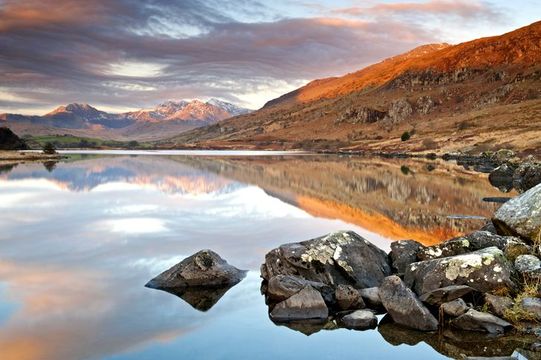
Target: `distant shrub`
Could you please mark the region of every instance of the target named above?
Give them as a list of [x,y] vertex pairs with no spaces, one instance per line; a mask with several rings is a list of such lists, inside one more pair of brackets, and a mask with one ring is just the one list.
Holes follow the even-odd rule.
[[129,147],[127,148],[133,149],[139,147],[139,143],[137,141],[133,140],[131,141],[129,141],[127,145]]
[[401,136],[401,141],[408,141],[411,137],[410,133],[408,131],[404,132]]
[[42,149],[43,153],[48,154],[56,154],[56,148],[54,144],[50,142],[47,142],[43,147]]

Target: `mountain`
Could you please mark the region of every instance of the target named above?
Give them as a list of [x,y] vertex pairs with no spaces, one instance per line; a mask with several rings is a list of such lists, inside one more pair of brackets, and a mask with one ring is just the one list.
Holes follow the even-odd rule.
[[188,101],[168,101],[158,105],[155,108],[117,114],[113,114],[101,111],[87,104],[75,103],[60,107],[42,116],[28,116],[16,114],[0,114],[0,125],[10,127],[20,135],[70,134],[80,136],[103,137],[110,139],[122,139],[152,140],[162,138],[173,132],[180,132],[221,121],[230,117],[248,113],[248,109],[241,108],[235,105],[215,99],[204,102],[198,100]]
[[[441,44],[425,45],[344,76],[317,80],[269,102],[260,110],[205,127],[189,131],[162,143],[164,147],[187,146],[216,147],[338,149],[418,152],[435,150],[477,152],[502,147],[512,148],[524,153],[541,154],[541,75],[541,21],[503,35],[479,39],[457,45]],[[400,136],[407,131],[411,139],[403,142]]]

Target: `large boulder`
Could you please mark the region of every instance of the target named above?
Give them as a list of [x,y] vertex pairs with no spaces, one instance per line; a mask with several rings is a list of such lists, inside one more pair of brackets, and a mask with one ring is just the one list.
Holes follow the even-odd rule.
[[506,321],[499,318],[491,314],[470,309],[464,314],[452,320],[451,321],[451,325],[461,330],[487,332],[493,334],[503,334],[507,330],[511,329],[512,325]]
[[319,292],[309,285],[308,285],[297,293],[285,300],[275,305],[270,314],[271,318],[275,321],[287,321],[311,319],[325,320],[328,316],[328,309],[323,298]]
[[501,206],[496,212],[492,220],[499,232],[508,235],[519,236],[533,243],[538,242],[541,238],[541,183],[521,195],[512,199]]
[[390,246],[391,248],[390,256],[393,269],[398,275],[403,275],[407,267],[412,263],[417,261],[417,254],[424,246],[418,242],[413,240],[401,240],[392,242]]
[[339,231],[319,238],[298,243],[285,244],[266,253],[265,262],[261,267],[261,274],[265,281],[276,275],[293,275],[311,281],[324,283],[334,287],[340,284],[351,285],[357,289],[378,286],[391,272],[391,267],[386,253],[354,232]]
[[541,183],[541,164],[537,163],[526,162],[522,164],[514,171],[513,178],[513,186],[518,192],[522,193],[528,190]]
[[376,328],[378,322],[377,318],[373,312],[369,310],[357,310],[340,318],[339,324],[345,328],[359,330],[372,329]]
[[216,253],[208,249],[202,250],[191,256],[152,279],[145,286],[158,289],[170,289],[188,287],[225,287],[234,285],[241,281],[246,275],[246,271],[240,270],[229,264]]
[[405,274],[404,279],[407,285],[420,295],[425,294],[434,290],[452,285],[467,285],[479,291],[484,292],[507,288],[516,286],[511,279],[513,269],[512,264],[506,259],[502,251],[495,247],[490,247],[469,253],[445,258],[423,261],[411,264],[408,268]]
[[380,297],[384,307],[395,322],[404,326],[421,331],[435,331],[438,327],[438,321],[422,303],[417,297],[403,282],[397,275],[386,277],[379,289]]

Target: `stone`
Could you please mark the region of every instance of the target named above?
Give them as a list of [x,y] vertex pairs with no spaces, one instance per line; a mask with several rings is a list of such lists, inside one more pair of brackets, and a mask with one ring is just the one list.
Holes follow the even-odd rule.
[[514,269],[511,264],[505,257],[502,251],[495,247],[490,247],[465,254],[443,258],[423,261],[411,264],[406,271],[404,278],[406,284],[418,294],[424,294],[440,288],[452,285],[467,285],[481,292],[488,292],[503,289],[514,288],[516,284],[510,279]]
[[417,261],[417,254],[421,248],[424,248],[424,246],[418,242],[413,240],[400,240],[391,243],[391,249],[390,256],[392,265],[394,272],[400,275],[403,275],[408,265],[412,263]]
[[353,312],[342,317],[339,322],[341,326],[345,327],[345,328],[358,330],[373,329],[377,327],[377,318],[373,312],[368,310],[357,310]]
[[541,242],[541,183],[522,194],[510,200],[501,206],[495,213],[492,220],[500,234],[518,236],[532,243]]
[[188,287],[225,287],[234,285],[241,281],[246,275],[246,271],[240,270],[229,264],[216,253],[209,249],[200,251],[160,274],[148,282],[145,286],[158,289],[166,289]]
[[449,316],[456,317],[457,317],[466,313],[470,308],[465,302],[463,299],[459,298],[449,302],[443,303],[440,308],[443,313]]
[[525,254],[527,255],[519,255],[516,259],[514,263],[515,268],[518,272],[523,274],[526,273],[530,273],[539,272],[541,269],[541,260],[537,257],[533,255]]
[[489,310],[494,314],[500,317],[504,317],[505,311],[513,307],[514,303],[511,298],[489,294],[485,294],[484,299],[487,305]]
[[358,290],[358,291],[362,298],[365,303],[366,304],[371,308],[377,309],[383,307],[379,294],[379,288],[377,287],[372,287],[370,288],[366,288]]
[[518,256],[530,254],[532,252],[532,248],[521,241],[520,242],[512,241],[505,246],[504,250],[504,254],[508,260],[509,260],[514,263]]
[[342,310],[350,310],[361,309],[365,307],[364,301],[358,291],[350,285],[339,284],[336,289],[335,293],[336,303],[338,308]]
[[421,248],[417,255],[418,259],[421,261],[434,259],[458,255],[466,253],[471,251],[470,244],[469,240],[462,238],[457,239],[453,239],[436,245]]
[[468,240],[470,244],[471,250],[478,250],[494,246],[500,249],[500,250],[504,250],[509,244],[516,243],[524,243],[519,238],[511,236],[503,236],[487,231],[476,231],[466,235],[460,238]]
[[520,307],[525,311],[531,314],[537,321],[541,320],[541,299],[537,298],[529,297],[528,298],[524,298],[521,300]]
[[401,122],[413,114],[413,108],[409,102],[405,99],[399,99],[392,102],[387,115],[384,120],[392,124],[396,124]]
[[386,277],[379,289],[380,297],[384,307],[395,322],[401,325],[414,329],[422,331],[435,331],[438,327],[438,321],[422,303],[413,292],[412,290],[408,288],[397,275]]
[[515,171],[513,175],[513,185],[516,190],[520,193],[525,192],[539,184],[541,184],[541,164],[537,163],[527,162],[520,165]]
[[504,163],[492,171],[489,175],[489,181],[491,185],[497,188],[501,191],[507,193],[513,189],[513,176],[516,168],[509,164]]
[[298,243],[286,244],[272,250],[266,254],[265,261],[261,268],[261,276],[267,280],[276,275],[293,275],[311,281],[320,282],[334,287],[340,284],[350,285],[356,288],[363,288],[379,286],[383,279],[391,273],[391,267],[386,253],[354,232],[339,231],[319,238]]
[[430,305],[440,305],[446,302],[462,297],[475,291],[474,289],[466,285],[452,285],[445,287],[436,289],[429,292],[421,295],[419,298],[421,301]]
[[332,297],[334,290],[326,284],[310,281],[289,275],[278,275],[273,277],[268,281],[268,285],[266,290],[266,294],[271,300],[282,301],[290,297],[301,290],[308,285],[312,286],[315,289],[322,293],[323,297],[326,298]]
[[491,314],[470,309],[464,314],[450,321],[450,324],[454,327],[461,330],[487,332],[493,334],[502,334],[506,331],[512,328],[512,325],[506,321],[499,318]]
[[271,318],[275,321],[288,321],[310,319],[327,319],[328,315],[328,309],[320,293],[308,284],[307,286],[300,291],[289,298],[275,305],[270,314]]

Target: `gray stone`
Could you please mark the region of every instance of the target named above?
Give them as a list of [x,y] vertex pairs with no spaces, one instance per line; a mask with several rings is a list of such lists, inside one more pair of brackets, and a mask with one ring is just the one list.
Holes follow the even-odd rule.
[[345,285],[341,284],[337,286],[335,291],[335,295],[337,307],[342,310],[352,310],[361,309],[365,307],[364,301],[358,291],[350,285]]
[[374,313],[368,310],[358,310],[344,316],[340,320],[340,325],[346,328],[351,329],[359,330],[372,329],[376,328],[378,320]]
[[541,183],[521,195],[510,200],[501,206],[496,212],[492,220],[499,232],[503,234],[510,235],[519,236],[533,243],[541,241]]
[[487,231],[476,231],[462,237],[470,242],[471,250],[478,250],[494,246],[501,250],[505,250],[505,248],[511,244],[524,243],[519,238],[511,236],[503,236]]
[[427,247],[420,249],[417,255],[420,261],[430,260],[463,254],[471,251],[470,244],[469,240],[460,238],[443,242],[443,243]]
[[281,301],[290,297],[301,290],[308,285],[309,285],[323,294],[331,294],[334,290],[326,284],[310,281],[293,276],[287,275],[278,275],[269,279],[266,293],[269,298],[276,301]]
[[387,254],[383,251],[360,236],[353,232],[340,231],[322,237],[307,241],[283,245],[266,253],[265,262],[261,268],[262,277],[268,280],[273,276],[280,275],[293,275],[312,281],[324,283],[334,287],[340,284],[351,285],[356,288],[362,288],[378,286],[384,278],[392,273]]
[[523,273],[530,273],[539,272],[541,269],[541,260],[537,257],[533,255],[527,255],[519,255],[516,259],[514,263],[515,268],[518,272]]
[[444,303],[464,296],[473,292],[474,292],[474,289],[466,285],[453,285],[445,287],[436,289],[427,293],[421,295],[419,298],[421,301],[430,305],[440,305]]
[[494,314],[498,316],[503,317],[505,313],[505,311],[513,307],[513,302],[510,298],[506,297],[489,294],[485,294],[484,300],[488,307],[490,311]]
[[379,294],[379,288],[377,287],[370,287],[372,288],[367,288],[358,290],[359,294],[360,294],[364,301],[369,307],[377,309],[383,307]]
[[413,112],[413,108],[409,102],[405,99],[399,99],[392,102],[390,107],[388,111],[388,114],[384,120],[393,124],[399,123],[411,116]]
[[495,247],[488,248],[465,254],[445,258],[423,261],[411,264],[406,271],[404,278],[406,284],[418,294],[424,294],[440,288],[452,285],[467,285],[481,292],[489,292],[495,290],[504,289],[516,286],[511,279],[513,268],[511,264],[505,257],[502,251]]
[[326,319],[328,316],[328,309],[320,293],[309,285],[289,298],[275,305],[270,314],[271,318],[275,321],[286,321],[310,319]]
[[532,315],[537,321],[541,320],[541,299],[537,298],[528,297],[523,299],[522,300],[520,304],[521,308]]
[[541,184],[541,164],[537,163],[527,162],[522,164],[514,171],[513,178],[513,185],[516,190],[521,193],[525,192],[539,184]]
[[425,247],[418,242],[413,240],[400,240],[391,243],[391,249],[390,256],[393,269],[398,275],[403,275],[408,265],[412,263],[417,261],[417,254],[421,248]]
[[384,307],[392,318],[394,322],[410,328],[422,331],[435,331],[438,327],[438,321],[422,303],[417,297],[402,281],[397,275],[386,277],[380,288],[380,297]]
[[491,185],[497,188],[501,191],[506,193],[513,189],[513,176],[516,168],[509,164],[505,163],[495,169],[490,173],[489,177],[489,181]]
[[246,271],[238,269],[230,265],[216,253],[210,250],[202,250],[185,259],[181,262],[160,274],[146,284],[147,287],[159,289],[166,289],[188,287],[220,287],[231,286],[241,281],[246,276]]
[[471,309],[464,314],[450,321],[450,324],[458,329],[472,331],[476,331],[487,332],[493,334],[502,334],[506,331],[512,328],[511,324],[491,314],[478,311]]
[[463,300],[459,298],[449,302],[443,303],[440,308],[443,313],[449,316],[456,317],[457,317],[464,314],[469,310],[469,306]]

